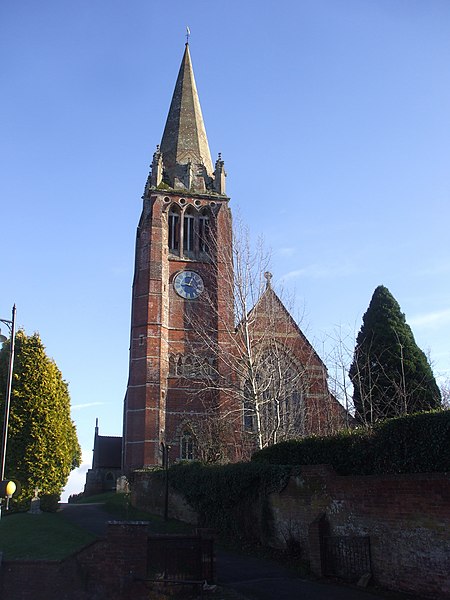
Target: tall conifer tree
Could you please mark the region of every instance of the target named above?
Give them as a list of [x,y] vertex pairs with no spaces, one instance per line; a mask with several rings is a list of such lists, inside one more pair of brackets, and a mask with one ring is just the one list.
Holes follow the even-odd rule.
[[413,334],[398,303],[386,287],[378,286],[375,290],[368,308],[363,318],[363,324],[357,337],[353,360],[349,373],[354,387],[354,405],[358,421],[365,424],[371,424],[382,419],[438,408],[441,402],[441,396],[430,366],[425,355],[415,342]]
[[[60,494],[72,469],[80,464],[80,450],[75,427],[70,415],[70,398],[67,385],[54,361],[47,356],[38,333],[28,337],[22,330],[16,333],[16,344],[10,415],[7,444],[6,467],[5,475],[20,482],[22,490],[18,501],[26,501],[34,495],[35,488],[39,489],[41,494]],[[7,370],[9,355],[9,344],[5,344],[0,353],[0,410],[3,415]]]

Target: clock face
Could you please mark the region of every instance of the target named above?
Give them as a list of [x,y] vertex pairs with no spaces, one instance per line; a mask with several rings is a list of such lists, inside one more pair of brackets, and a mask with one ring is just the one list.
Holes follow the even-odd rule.
[[200,275],[193,271],[185,270],[178,273],[174,279],[173,285],[176,292],[182,297],[186,299],[195,299],[204,291],[204,284]]

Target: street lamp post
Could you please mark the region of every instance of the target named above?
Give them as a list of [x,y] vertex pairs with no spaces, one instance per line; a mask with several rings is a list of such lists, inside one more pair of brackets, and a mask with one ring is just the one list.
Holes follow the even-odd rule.
[[164,520],[167,521],[168,519],[168,511],[169,489],[169,453],[171,446],[161,441],[161,449],[163,460],[163,465],[165,472],[165,485],[164,508]]
[[[10,407],[12,386],[15,342],[15,329],[16,307],[15,304],[12,309],[12,320],[0,319],[0,322],[5,324],[9,329],[11,336],[9,364],[7,379],[6,396],[5,401],[3,427],[1,453],[0,478],[0,482],[3,482],[5,478],[6,452]],[[7,338],[0,333],[0,343],[5,342]],[[0,498],[0,519],[1,517],[1,508],[2,498]]]

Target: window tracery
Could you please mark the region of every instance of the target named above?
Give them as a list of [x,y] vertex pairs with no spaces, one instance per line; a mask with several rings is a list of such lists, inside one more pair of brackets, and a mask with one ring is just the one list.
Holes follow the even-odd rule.
[[183,248],[184,252],[188,255],[195,252],[194,243],[194,231],[195,219],[192,208],[188,207],[184,213],[183,224]]
[[210,235],[209,226],[210,226],[209,219],[209,212],[206,208],[202,210],[199,219],[199,252],[209,253],[209,239]]
[[250,380],[244,382],[243,424],[246,431],[250,433],[257,433],[258,416],[264,443],[269,443],[275,435],[278,442],[289,437],[302,435],[304,428],[304,409],[305,371],[303,367],[294,363],[287,350],[277,345],[261,352],[254,367],[256,372],[253,387]]
[[169,357],[169,375],[194,379],[201,379],[214,377],[216,373],[216,360],[212,357],[201,357],[189,354],[183,355],[177,355],[171,354]]
[[187,258],[205,259],[210,252],[211,240],[211,212],[208,207],[198,210],[191,204],[183,204],[181,208],[178,204],[174,203],[169,208],[167,225],[168,229],[168,248],[170,253],[178,256],[182,255]]
[[180,245],[180,211],[176,205],[172,205],[169,212],[168,217],[168,246],[171,253],[177,254],[179,253]]

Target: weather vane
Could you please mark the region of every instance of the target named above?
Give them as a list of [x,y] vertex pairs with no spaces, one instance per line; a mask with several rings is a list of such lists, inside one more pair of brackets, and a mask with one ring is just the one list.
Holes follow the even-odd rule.
[[186,41],[187,45],[189,42],[189,38],[191,33],[189,28],[190,27],[186,26]]

